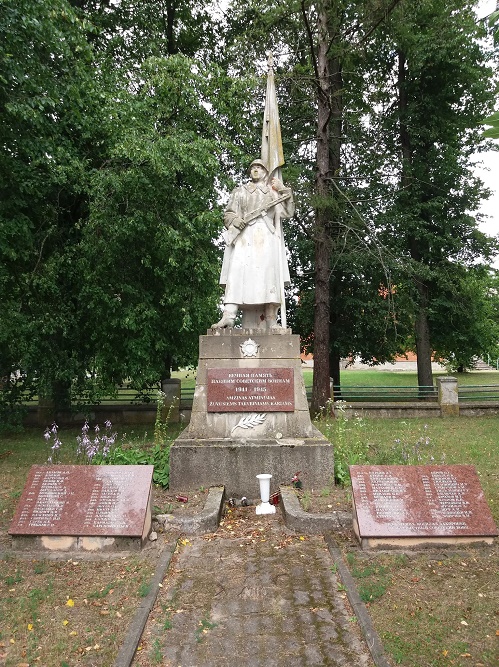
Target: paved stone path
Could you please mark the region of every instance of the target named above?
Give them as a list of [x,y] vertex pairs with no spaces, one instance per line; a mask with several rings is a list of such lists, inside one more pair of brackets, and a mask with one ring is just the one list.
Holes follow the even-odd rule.
[[173,560],[142,639],[142,650],[136,654],[134,665],[160,664],[166,667],[299,667],[320,666],[371,667],[373,663],[356,623],[347,607],[346,596],[339,583],[331,557],[322,538],[309,536],[301,537],[287,530],[277,517],[254,517],[254,512],[234,521],[227,517],[220,533],[187,539]]

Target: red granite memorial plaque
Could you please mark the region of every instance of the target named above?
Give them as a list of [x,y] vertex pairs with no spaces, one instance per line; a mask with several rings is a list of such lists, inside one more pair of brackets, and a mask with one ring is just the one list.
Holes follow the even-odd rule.
[[86,466],[54,465],[46,466],[34,465],[30,470],[28,479],[9,530],[10,535],[118,536],[139,537],[143,535],[150,500],[153,466]]
[[466,465],[454,465],[450,466],[430,465],[426,466],[350,466],[350,472],[352,481],[354,514],[354,526],[358,539],[382,543],[385,538],[439,538],[434,541],[444,538],[458,538],[493,537],[498,534],[474,467]]
[[294,370],[290,368],[228,368],[224,369],[207,369],[207,412],[285,412],[294,411]]

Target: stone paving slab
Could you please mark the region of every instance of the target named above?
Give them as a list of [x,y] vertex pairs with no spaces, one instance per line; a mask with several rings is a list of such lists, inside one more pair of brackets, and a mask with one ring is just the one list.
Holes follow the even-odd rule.
[[226,518],[223,532],[181,540],[179,552],[175,555],[142,638],[142,651],[137,653],[133,664],[145,666],[154,663],[153,656],[164,667],[255,667],[329,667],[370,667],[374,664],[350,609],[325,542],[321,536],[299,536],[286,529],[279,514],[271,517],[253,517],[254,508],[246,508],[248,517],[243,529],[234,522],[233,530],[227,529]]

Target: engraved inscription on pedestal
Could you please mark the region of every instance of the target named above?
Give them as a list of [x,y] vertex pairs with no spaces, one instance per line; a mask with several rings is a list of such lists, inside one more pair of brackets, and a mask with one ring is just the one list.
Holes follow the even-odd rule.
[[207,412],[253,412],[257,413],[272,412],[287,412],[294,411],[294,372],[292,368],[215,368],[207,370]]
[[498,535],[474,466],[350,466],[355,516],[360,538],[381,537],[404,537],[493,536]]
[[11,535],[142,536],[150,503],[153,466],[75,466],[53,465],[49,466],[32,466],[22,495],[9,531]]

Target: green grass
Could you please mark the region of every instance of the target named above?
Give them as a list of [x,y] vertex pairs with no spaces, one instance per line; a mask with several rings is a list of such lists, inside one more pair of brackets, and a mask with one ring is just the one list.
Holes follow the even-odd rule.
[[[496,625],[493,602],[497,560],[492,549],[469,550],[455,557],[451,554],[421,554],[408,557],[397,554],[347,554],[346,558],[385,646],[395,662],[406,667],[492,665]],[[64,658],[73,666],[88,646],[101,645],[106,654],[104,664],[111,664],[117,652],[115,634],[132,615],[148,589],[142,563],[117,561],[113,565],[11,559],[0,562],[0,640],[8,645],[13,665],[23,661],[21,650],[24,645],[30,662],[40,658],[40,664],[56,664],[55,660]],[[426,462],[475,465],[494,520],[499,524],[499,416],[421,419],[395,419],[339,418],[315,422],[335,446],[335,458],[347,468],[349,463],[400,463],[400,458],[405,452],[416,462]],[[31,465],[45,463],[47,455],[42,429],[30,429],[20,433],[0,436],[0,528],[6,532]],[[59,429],[63,446],[61,462],[71,463],[77,429]],[[151,427],[120,434],[117,439],[137,445],[152,441],[153,431]],[[201,642],[214,626],[207,615],[196,630],[196,639]],[[172,624],[169,607],[163,621],[165,630]],[[161,657],[153,644],[150,658],[155,663]],[[102,617],[103,606],[93,606],[102,601],[112,613]],[[68,595],[76,601],[72,610],[65,605]],[[104,618],[106,624],[114,618],[116,626],[98,625]],[[78,634],[72,637],[69,632],[76,627]],[[67,627],[62,624],[65,619],[71,621]]]
[[475,466],[495,520],[499,523],[499,416],[484,417],[469,417],[422,419],[381,419],[356,417],[349,419],[343,417],[317,421],[316,425],[335,446],[335,472],[338,480],[338,470],[347,474],[344,481],[348,482],[347,469],[352,464],[442,464],[469,464]]
[[[399,387],[403,386],[410,387],[418,387],[417,375],[417,371],[391,370],[378,370],[374,368],[367,370],[356,370],[346,369],[341,372],[341,387],[364,386]],[[444,371],[433,372],[434,385],[437,378],[448,376],[457,377],[458,385],[491,385],[495,384],[499,385],[499,371],[471,371],[466,373],[454,374],[449,374]],[[313,369],[303,369],[303,375],[306,387],[311,389],[313,380]]]

